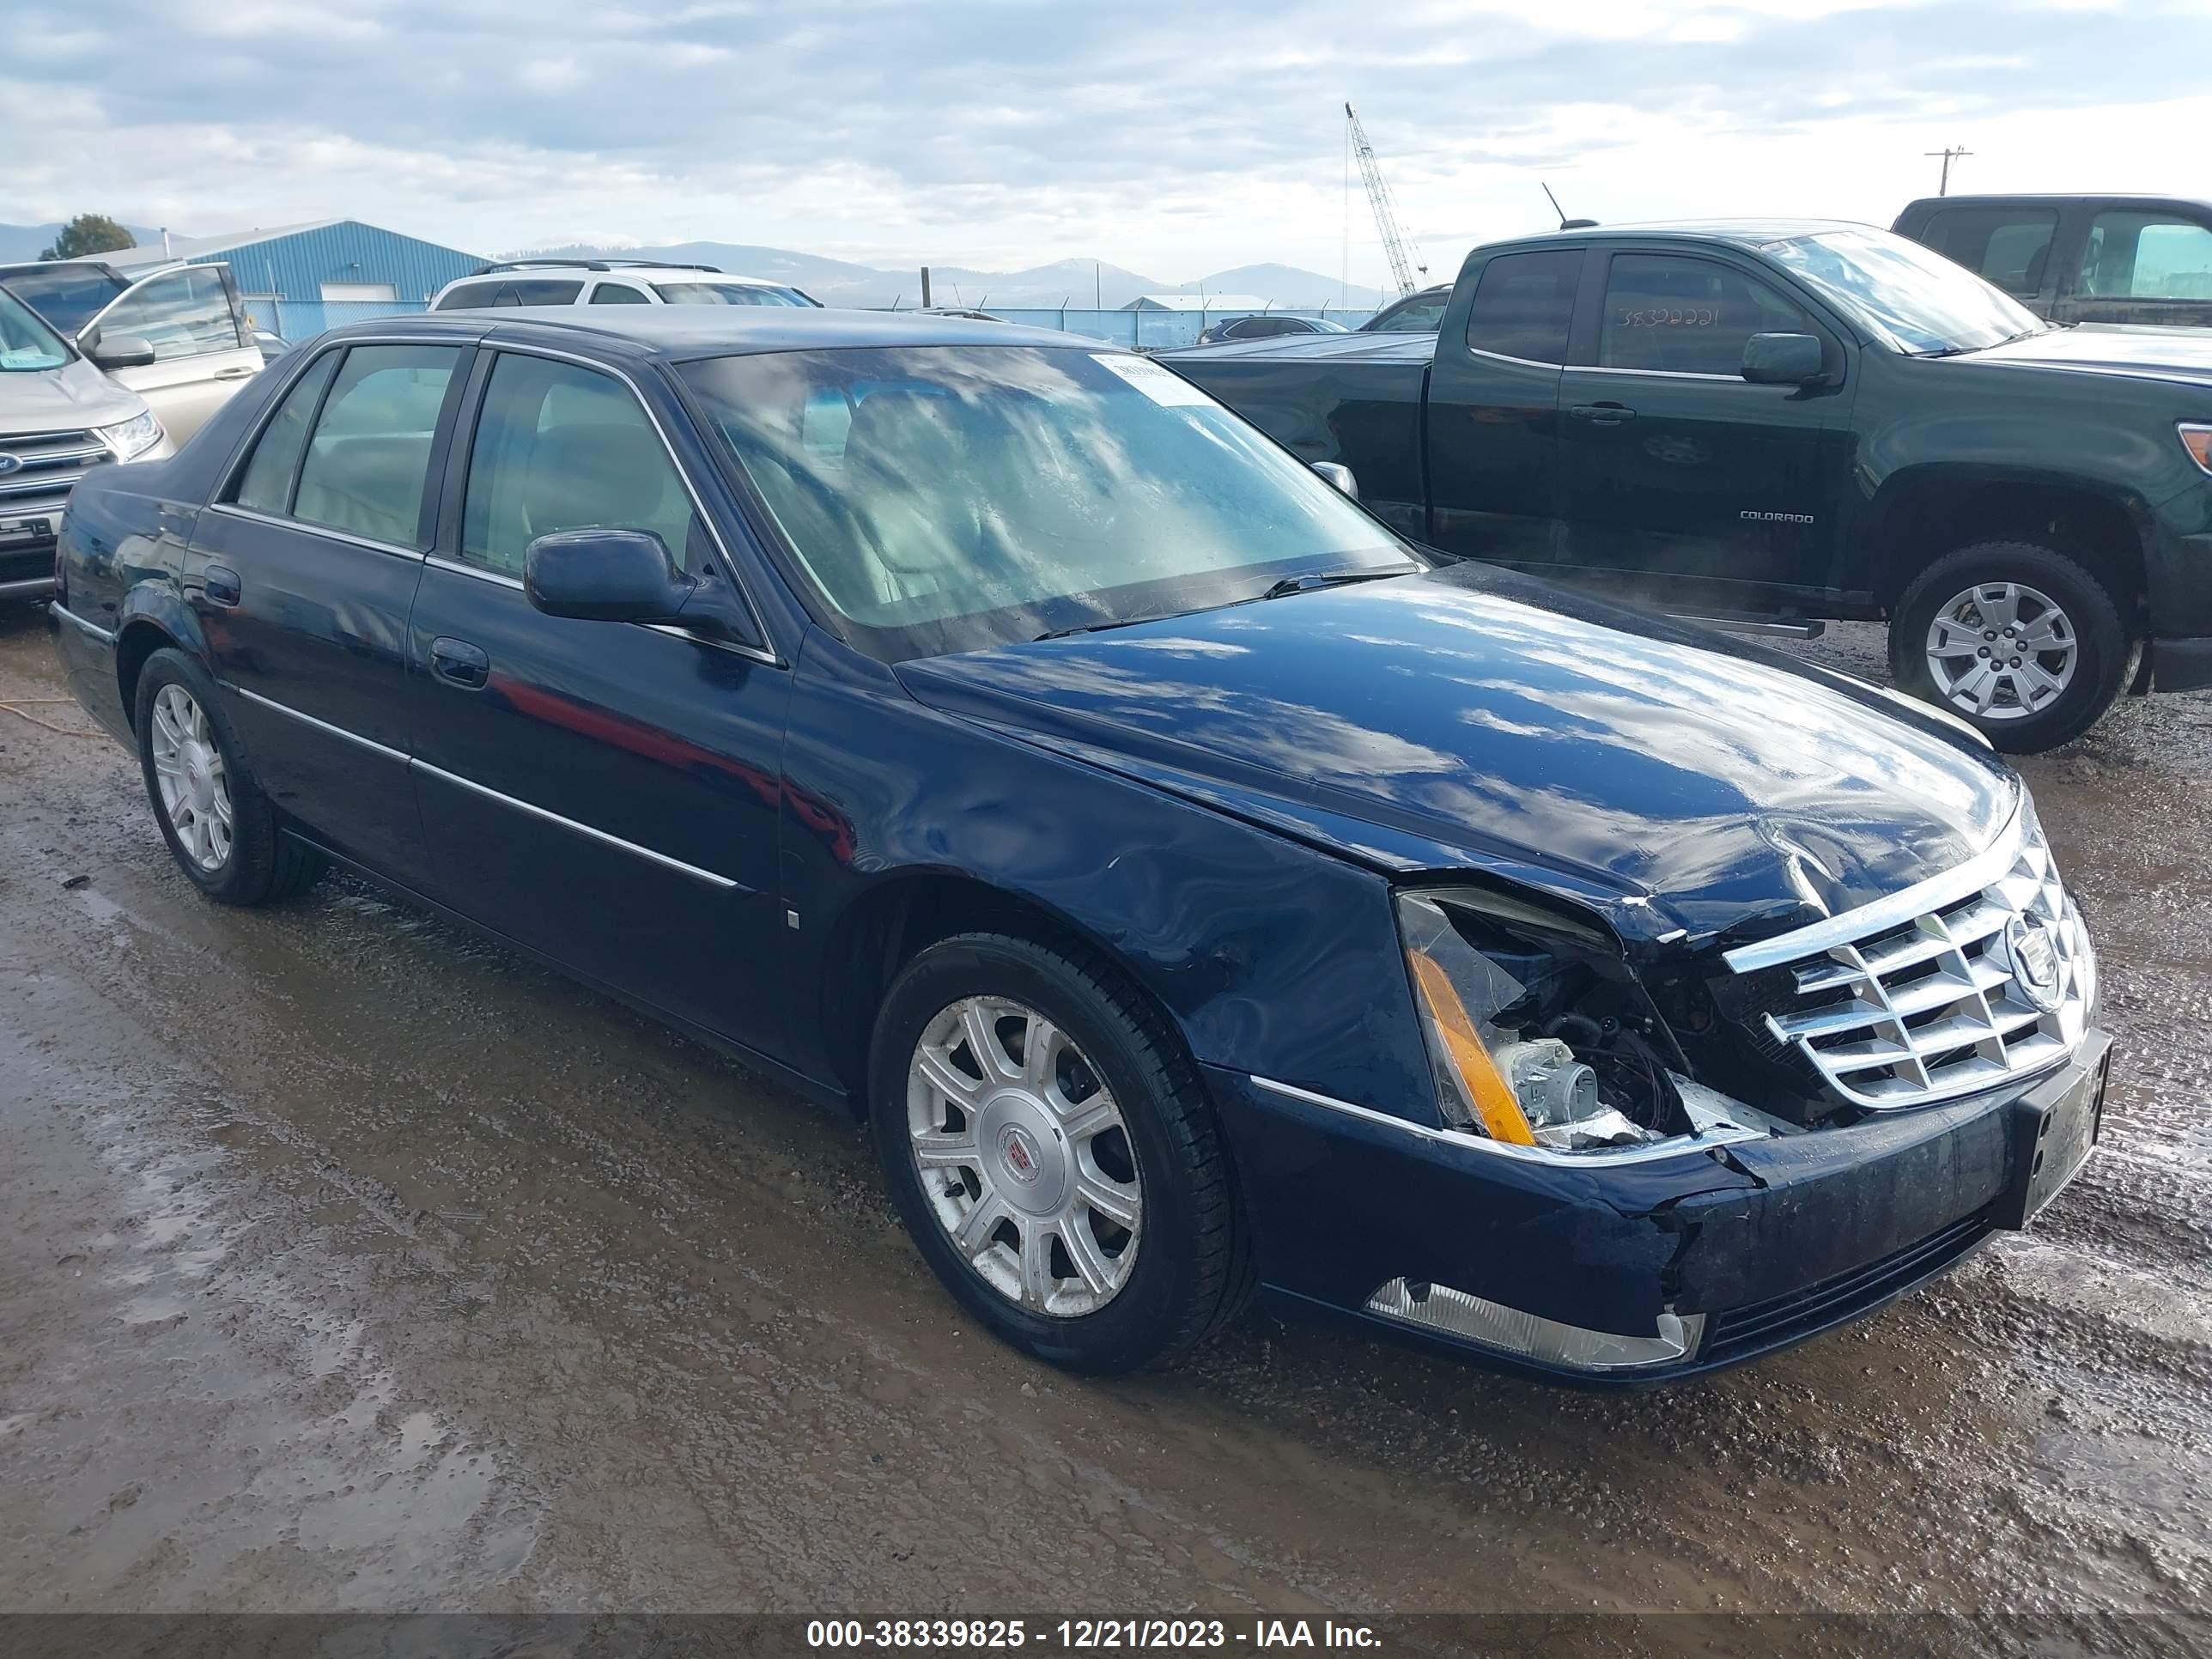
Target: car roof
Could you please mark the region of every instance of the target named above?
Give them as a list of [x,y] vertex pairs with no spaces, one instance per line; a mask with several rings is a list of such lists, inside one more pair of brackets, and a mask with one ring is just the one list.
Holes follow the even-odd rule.
[[1107,351],[1117,349],[1100,340],[1051,330],[905,311],[894,313],[828,308],[703,307],[592,307],[562,305],[416,313],[368,319],[333,331],[331,337],[359,340],[398,337],[574,348],[592,342],[615,356],[676,361],[715,356],[794,350],[912,345],[1047,346]]
[[1821,233],[1887,231],[1887,228],[1857,222],[1804,218],[1738,219],[1666,221],[1590,227],[1534,233],[1510,240],[1516,243],[1541,243],[1553,241],[1595,242],[1613,240],[1689,240],[1726,242],[1747,247]]
[[646,283],[663,280],[702,281],[751,287],[787,288],[792,285],[772,279],[724,271],[711,266],[688,266],[652,263],[629,264],[548,260],[469,273],[447,284],[448,288],[465,283],[524,280],[603,280],[629,278]]
[[1941,204],[1945,207],[2021,203],[2052,204],[2140,204],[2159,205],[2183,205],[2199,208],[2212,207],[2212,201],[2204,198],[2145,192],[1981,192],[1918,198],[1906,204],[1908,208]]

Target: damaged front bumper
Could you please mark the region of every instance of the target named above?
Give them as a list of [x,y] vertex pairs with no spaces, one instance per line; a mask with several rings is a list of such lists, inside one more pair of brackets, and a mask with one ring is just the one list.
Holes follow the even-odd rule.
[[1733,1365],[1863,1316],[1961,1261],[1995,1231],[2023,1225],[2077,1170],[2096,1139],[2110,1039],[2093,1030],[2063,1066],[2029,1083],[1809,1133],[1676,1139],[1598,1159],[1502,1156],[1495,1145],[1243,1074],[1206,1067],[1247,1196],[1268,1290],[1522,1371],[1583,1382],[1660,1379]]

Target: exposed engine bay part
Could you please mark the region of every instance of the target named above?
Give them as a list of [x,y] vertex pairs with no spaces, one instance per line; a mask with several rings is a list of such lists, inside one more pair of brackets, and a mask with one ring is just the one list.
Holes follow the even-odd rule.
[[1585,922],[1552,915],[1514,898],[1469,888],[1408,890],[1396,901],[1409,972],[1427,1038],[1441,1111],[1448,1121],[1504,1144],[1572,1152],[1632,1146],[1692,1133],[1694,1127],[1670,1079],[1685,1066],[1675,1042],[1608,935]]

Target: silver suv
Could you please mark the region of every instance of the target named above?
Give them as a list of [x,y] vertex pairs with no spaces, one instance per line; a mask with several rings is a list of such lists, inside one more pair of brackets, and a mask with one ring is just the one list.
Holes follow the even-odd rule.
[[[263,367],[264,352],[256,341],[233,274],[226,264],[167,264],[133,276],[100,259],[0,265],[0,286],[57,329],[119,383],[143,397],[174,442],[181,446]],[[151,357],[114,353],[106,343],[125,337],[151,349]]]
[[820,307],[820,302],[795,286],[723,273],[714,266],[672,264],[649,261],[537,258],[494,263],[443,288],[428,307],[434,312],[520,306],[702,304],[780,307]]
[[27,305],[0,288],[0,600],[41,597],[52,589],[54,546],[69,489],[89,470],[112,462],[150,460],[174,453],[162,425],[143,397],[111,379],[101,368],[138,368],[155,362],[155,348],[143,338],[110,333],[100,337],[96,361],[78,350]]

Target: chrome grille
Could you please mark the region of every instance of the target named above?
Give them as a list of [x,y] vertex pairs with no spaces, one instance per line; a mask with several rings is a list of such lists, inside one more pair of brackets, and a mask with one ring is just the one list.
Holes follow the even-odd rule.
[[0,458],[11,458],[17,464],[10,468],[0,459],[0,514],[27,508],[34,502],[58,507],[70,488],[92,467],[112,460],[112,453],[94,432],[86,429],[15,434],[0,433]]
[[2031,805],[2026,804],[1990,849],[1954,870],[1852,912],[1726,954],[1725,962],[1737,974],[1781,969],[1791,977],[1785,1006],[1763,1016],[1768,1032],[1803,1055],[1837,1096],[1862,1107],[1891,1109],[1954,1097],[2049,1069],[2080,1042],[2096,1003],[2096,960],[2086,930],[2059,878]]

